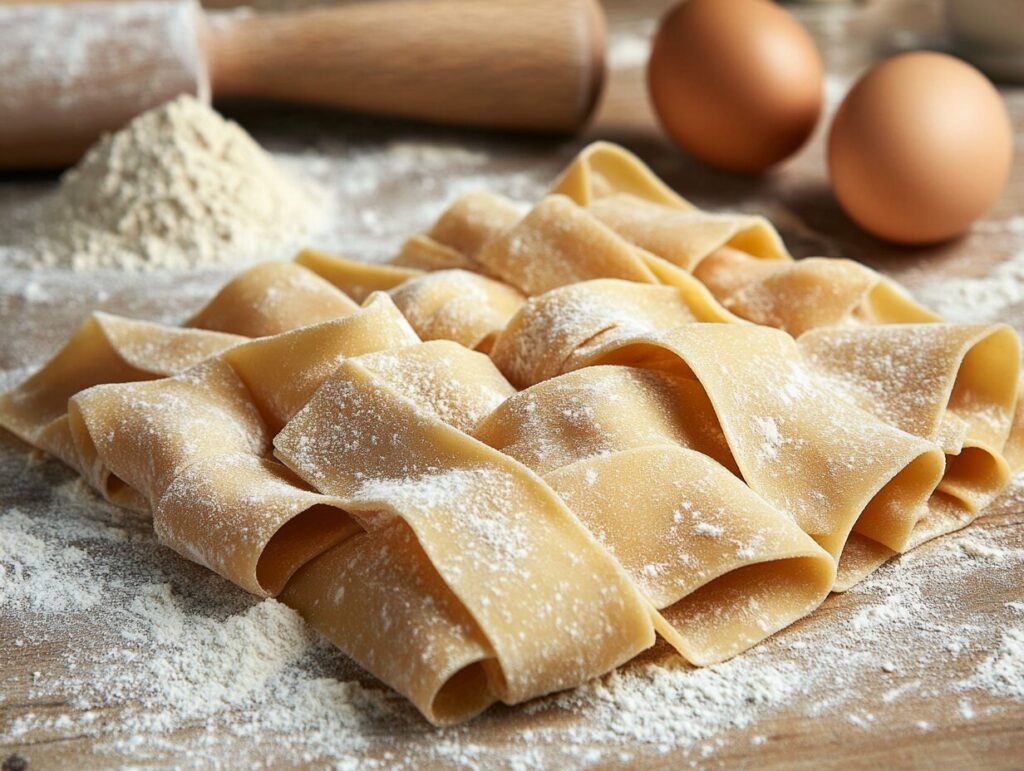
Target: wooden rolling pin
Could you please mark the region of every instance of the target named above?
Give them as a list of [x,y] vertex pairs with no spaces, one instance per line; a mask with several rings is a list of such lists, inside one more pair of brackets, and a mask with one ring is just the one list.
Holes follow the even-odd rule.
[[597,0],[383,0],[286,13],[258,14],[246,11],[204,12],[194,0],[136,0],[63,4],[0,5],[0,168],[56,167],[73,163],[103,132],[119,128],[137,114],[183,92],[204,98],[239,97],[318,105],[460,125],[570,133],[584,124],[593,107],[603,81],[605,22]]

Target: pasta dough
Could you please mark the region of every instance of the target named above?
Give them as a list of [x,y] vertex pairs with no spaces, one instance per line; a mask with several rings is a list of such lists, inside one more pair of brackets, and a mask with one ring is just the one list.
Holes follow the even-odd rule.
[[520,216],[518,206],[496,195],[483,191],[478,191],[461,196],[442,214],[429,232],[409,238],[392,262],[397,265],[428,270],[439,270],[455,268],[477,271],[484,270],[476,258],[486,243],[516,223]]
[[[172,374],[234,344],[242,339],[236,336],[195,330],[182,330],[97,312],[88,317],[69,341],[45,366],[14,390],[0,397],[0,424],[23,440],[60,459],[84,475],[88,472],[75,453],[68,418],[68,400],[78,392],[97,384],[146,380]],[[109,498],[114,502],[138,511],[144,505],[130,490]]]
[[479,427],[475,435],[541,473],[592,532],[620,562],[656,608],[661,609],[666,623],[658,629],[689,661],[704,665],[727,658],[807,613],[825,598],[834,580],[835,562],[787,516],[755,494],[735,476],[736,466],[705,394],[693,380],[626,367],[590,367],[545,381],[510,398]]
[[523,303],[524,298],[519,292],[505,284],[465,270],[453,269],[439,271],[409,280],[390,290],[391,297],[423,340],[454,340],[468,348],[489,351],[496,337]]
[[856,262],[824,258],[793,260],[770,222],[758,216],[705,213],[674,193],[632,154],[599,142],[583,150],[539,203],[527,209],[488,192],[469,193],[451,204],[428,231],[409,237],[390,264],[369,265],[307,249],[291,263],[260,264],[235,278],[180,328],[94,313],[46,366],[0,400],[0,425],[67,463],[112,502],[150,513],[160,542],[255,594],[279,598],[438,725],[464,721],[498,700],[511,704],[584,682],[635,657],[660,635],[693,665],[713,664],[741,652],[815,609],[831,591],[847,589],[890,557],[973,521],[1024,462],[1019,340],[1009,326],[946,324],[890,281]]
[[[620,664],[654,642],[651,609],[623,571],[594,541],[551,489],[524,466],[462,432],[478,422],[479,412],[409,398],[400,392],[404,383],[417,381],[404,366],[399,377],[391,377],[396,365],[371,356],[347,362],[275,439],[276,455],[315,487],[345,500],[345,507],[372,532],[377,520],[406,522],[443,581],[475,621],[488,644],[490,656],[482,666],[490,691],[509,704],[577,683]],[[392,351],[385,359],[413,357],[412,369],[432,369],[449,355],[462,359],[461,365],[444,368],[469,383],[501,378],[485,358],[453,347],[431,355],[415,348]],[[334,620],[335,626],[362,623],[359,618]],[[478,386],[460,391],[489,391]]]
[[187,326],[253,337],[270,336],[303,326],[354,314],[358,309],[358,304],[321,277],[297,264],[289,263],[265,263],[244,272],[230,282],[203,308],[187,322]]

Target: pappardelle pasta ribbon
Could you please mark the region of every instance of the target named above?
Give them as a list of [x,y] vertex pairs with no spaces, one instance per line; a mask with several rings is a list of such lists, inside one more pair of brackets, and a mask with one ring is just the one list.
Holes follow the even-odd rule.
[[411,236],[389,264],[371,265],[307,249],[291,263],[263,263],[237,276],[179,328],[95,313],[39,372],[0,399],[0,426],[71,466],[112,503],[151,513],[160,542],[255,594],[278,597],[437,725],[464,721],[498,700],[511,704],[584,682],[628,661],[662,636],[693,665],[710,664],[734,656],[814,610],[830,592],[847,589],[892,556],[974,521],[1024,462],[1019,338],[1007,325],[946,324],[890,280],[855,262],[826,258],[792,259],[775,229],[761,216],[703,212],[667,187],[635,155],[598,142],[584,149],[532,209],[484,191],[461,196],[426,232]]

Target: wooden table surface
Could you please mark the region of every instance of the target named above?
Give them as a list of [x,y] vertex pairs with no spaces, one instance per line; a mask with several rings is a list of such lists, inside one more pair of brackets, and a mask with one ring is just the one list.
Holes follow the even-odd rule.
[[[824,122],[806,149],[778,171],[754,179],[715,172],[689,160],[666,141],[655,124],[643,90],[641,37],[651,30],[664,1],[609,3],[613,70],[593,127],[574,140],[475,134],[378,120],[295,111],[283,119],[263,108],[234,107],[229,110],[272,150],[286,139],[301,141],[311,126],[328,127],[352,147],[367,149],[417,136],[472,147],[497,174],[527,171],[548,179],[583,142],[600,138],[621,142],[640,154],[671,185],[700,206],[763,212],[776,223],[794,254],[852,257],[901,280],[913,290],[927,289],[939,278],[985,276],[997,264],[1024,250],[1024,87],[1002,86],[1015,131],[1015,159],[1010,184],[995,208],[969,237],[929,249],[904,249],[886,245],[861,232],[846,219],[829,192],[823,161]],[[726,731],[707,757],[699,747],[662,752],[647,746],[630,747],[629,765],[650,767],[849,768],[905,767],[1024,768],[1024,703],[972,691],[972,720],[957,715],[958,694],[949,689],[925,689],[889,709],[886,694],[906,683],[952,684],[967,679],[989,651],[983,646],[969,655],[922,657],[916,671],[862,680],[844,708],[808,715],[809,694],[767,714],[755,724]],[[32,769],[179,765],[185,760],[176,750],[141,763],[129,753],[94,752],[95,739],[54,728],[13,734],[12,727],[28,714],[73,712],[69,693],[40,696],[32,687],[32,672],[60,669],[70,649],[90,642],[58,627],[88,631],[88,619],[63,619],[40,637],[40,620],[27,613],[14,617],[0,615],[0,762],[13,752],[27,759]],[[924,0],[881,0],[869,3],[790,6],[818,41],[828,70],[827,101],[830,114],[850,80],[881,55],[904,48],[942,46],[941,6]],[[0,285],[0,368],[11,371],[35,362],[62,342],[89,306],[66,301],[37,307]],[[518,734],[525,729],[572,723],[574,715],[559,707],[530,714],[499,707],[453,736],[485,749],[475,761],[483,767],[515,766],[526,755]],[[137,277],[114,283],[101,305],[107,309],[148,317],[178,318],[203,300],[206,283],[158,276],[146,278],[144,292]],[[928,599],[952,619],[979,613],[1006,614],[1006,604],[1024,600],[1024,562],[1014,559],[971,575],[949,596]],[[426,725],[394,734],[382,728],[360,757],[381,762],[400,756],[418,766],[445,766],[448,762],[425,753],[419,762],[415,751],[437,739]],[[71,478],[69,473],[52,463],[29,468],[17,479],[0,479],[0,505],[7,508],[52,495],[50,488]],[[1024,495],[1003,499],[972,529],[1024,555]],[[778,648],[878,601],[868,592],[831,597],[819,611],[766,644]],[[0,228],[4,206],[53,188],[53,178],[36,175],[0,177]],[[250,767],[265,750],[256,739],[239,739],[233,752],[220,758],[227,767]],[[550,746],[530,755],[537,764],[575,765]],[[186,580],[205,581],[198,569],[172,556],[168,564]],[[1024,334],[1024,308],[1016,305],[1001,316]],[[404,202],[397,190],[377,199],[380,215]],[[8,460],[26,448],[3,434],[0,450]],[[274,762],[281,766],[330,766],[331,758]],[[70,279],[40,278],[56,294],[67,292]],[[863,713],[880,715],[868,731],[850,716]],[[920,549],[938,560],[949,545],[939,542]],[[188,746],[188,731],[169,738],[169,745]],[[359,677],[352,667],[340,664],[336,677]],[[616,766],[616,756],[604,754],[597,765]],[[104,718],[117,721],[116,705]],[[666,657],[660,648],[647,658]]]

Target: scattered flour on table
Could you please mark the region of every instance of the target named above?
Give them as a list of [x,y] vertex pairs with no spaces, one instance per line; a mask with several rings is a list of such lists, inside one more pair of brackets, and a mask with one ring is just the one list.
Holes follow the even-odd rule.
[[89,610],[101,600],[102,595],[95,583],[84,576],[83,571],[88,560],[86,552],[74,545],[53,545],[33,534],[31,528],[32,520],[17,508],[0,514],[0,531],[4,536],[0,543],[0,606],[6,605],[42,613],[60,613],[72,610],[81,611]]
[[651,746],[662,751],[690,746],[731,729],[747,727],[771,709],[785,704],[802,686],[799,668],[792,663],[772,663],[755,651],[715,666],[695,670],[674,657],[664,662],[638,665],[614,672],[606,677],[555,697],[554,704],[577,712],[585,719],[572,732],[573,741],[583,744],[621,743],[630,746]]
[[[509,143],[496,149],[482,140],[396,139],[384,142],[368,137],[335,137],[325,132],[310,149],[275,148],[275,159],[286,168],[294,168],[330,192],[331,207],[326,228],[310,237],[310,246],[369,262],[385,261],[395,256],[406,238],[429,228],[446,207],[463,193],[486,190],[520,201],[539,200],[563,165],[570,160],[578,145],[568,142],[554,153],[550,146],[538,148]],[[381,200],[388,200],[387,208],[381,206]]]
[[[1010,257],[994,266],[987,275],[979,277],[955,278],[944,277],[929,280],[914,293],[924,303],[949,321],[968,323],[1004,320],[1008,310],[1024,302],[1024,250],[1017,249]],[[976,223],[974,230],[982,234],[1001,235],[1019,244],[1024,237],[1024,216],[1016,216],[1004,222],[994,223]]]
[[[225,741],[275,735],[274,744],[249,761],[270,766],[287,759],[311,761],[328,756],[343,764],[384,726],[413,733],[424,730],[403,699],[379,687],[369,688],[338,670],[339,660],[351,675],[352,665],[311,631],[293,610],[273,600],[259,601],[181,560],[156,543],[147,517],[117,509],[98,500],[79,480],[57,482],[43,510],[30,515],[13,508],[0,515],[0,623],[7,630],[0,642],[15,659],[41,645],[61,645],[62,658],[19,684],[7,671],[0,674],[0,702],[23,695],[23,701],[66,699],[67,710],[30,712],[0,725],[0,743],[16,743],[30,731],[92,736],[99,752],[113,752],[145,762],[170,756],[190,767],[224,764],[219,752]],[[36,468],[36,472],[53,473],[50,463]]]
[[[625,764],[670,753],[682,763],[698,764],[740,737],[754,748],[776,741],[771,721],[790,716],[837,716],[854,731],[870,731],[902,721],[913,731],[952,720],[977,720],[1005,700],[1011,705],[1024,701],[1021,672],[1024,635],[1018,602],[968,612],[965,598],[1007,589],[1024,564],[1024,549],[1003,543],[1000,530],[976,526],[924,546],[886,566],[845,596],[834,598],[808,620],[729,661],[702,669],[689,668],[662,646],[603,679],[518,707],[525,714],[554,713],[554,718],[497,747],[486,740],[510,715],[499,708],[466,725],[442,730],[428,727],[405,700],[369,679],[351,661],[311,632],[291,609],[273,600],[258,600],[156,543],[149,518],[104,504],[56,462],[28,465],[21,451],[0,447],[0,470],[11,485],[0,493],[0,649],[16,666],[0,670],[0,702],[59,704],[16,713],[0,727],[0,742],[87,735],[101,758],[107,753],[143,764],[187,758],[185,765],[219,767],[228,752],[234,763],[255,767],[327,760],[341,768],[417,768],[430,761],[467,768],[578,768],[601,763]],[[34,661],[47,650],[46,672],[26,673],[17,660]],[[1002,506],[1024,504],[1024,478],[1019,478]],[[929,678],[938,666],[958,674],[962,681]]]
[[181,269],[252,261],[289,253],[323,222],[325,194],[290,177],[238,124],[227,120],[191,96],[181,96],[141,115],[122,129],[101,139],[62,179],[57,190],[40,204],[35,222],[21,238],[28,241],[17,260],[23,267],[59,267],[85,271],[107,268],[138,269]]
[[1002,637],[998,649],[978,667],[974,676],[967,684],[985,689],[995,694],[1024,701],[1024,626],[1008,629]]

